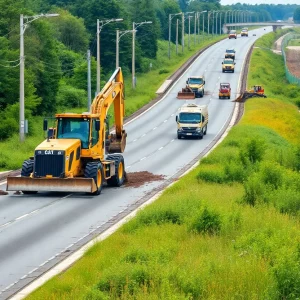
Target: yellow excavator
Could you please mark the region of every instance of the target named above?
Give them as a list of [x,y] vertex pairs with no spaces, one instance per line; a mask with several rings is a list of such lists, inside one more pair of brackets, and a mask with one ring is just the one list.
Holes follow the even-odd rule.
[[240,96],[233,101],[234,102],[242,102],[246,100],[247,99],[255,97],[261,97],[265,98],[267,97],[265,93],[264,94],[264,90],[263,86],[259,85],[256,85],[252,87],[250,88],[252,89],[244,91]]
[[[121,186],[124,182],[126,177],[124,159],[121,153],[125,150],[127,134],[123,128],[123,121],[125,113],[124,98],[124,82],[122,72],[118,67],[104,87],[93,100],[90,111],[82,114],[69,113],[55,114],[55,127],[48,130],[48,121],[44,120],[43,129],[48,132],[48,138],[35,148],[34,156],[23,162],[21,173],[21,177],[7,177],[7,191],[21,191],[25,194],[34,194],[40,191],[71,192],[84,192],[94,195],[100,195],[105,180],[110,186]],[[109,134],[108,117],[108,109],[113,103],[114,107],[115,129],[115,134]]]

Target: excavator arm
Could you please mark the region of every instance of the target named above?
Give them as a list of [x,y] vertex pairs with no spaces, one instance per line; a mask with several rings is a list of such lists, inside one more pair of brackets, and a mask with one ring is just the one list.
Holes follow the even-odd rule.
[[126,138],[127,134],[123,128],[123,119],[125,115],[124,96],[124,81],[122,73],[121,68],[117,68],[103,88],[94,99],[91,106],[91,113],[99,115],[101,125],[104,124],[107,116],[108,111],[111,105],[114,104],[114,112],[115,130],[115,134],[111,134],[108,142],[107,149],[108,153],[124,152],[126,144]]

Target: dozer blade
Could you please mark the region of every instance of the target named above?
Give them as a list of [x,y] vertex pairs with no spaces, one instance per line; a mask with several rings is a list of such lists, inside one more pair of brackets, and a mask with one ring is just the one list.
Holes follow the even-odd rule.
[[195,99],[195,94],[194,92],[190,93],[192,92],[178,92],[177,99]]
[[91,178],[65,178],[67,179],[59,178],[41,178],[19,177],[7,177],[7,191],[35,191],[58,192],[81,192],[92,193],[96,191],[96,186],[94,180]]

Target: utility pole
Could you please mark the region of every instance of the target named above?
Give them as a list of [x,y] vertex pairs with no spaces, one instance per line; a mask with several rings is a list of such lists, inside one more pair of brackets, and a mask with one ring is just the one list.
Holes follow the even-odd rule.
[[20,17],[20,115],[19,126],[20,124],[19,133],[20,137],[19,137],[21,142],[23,142],[25,138],[25,118],[24,89],[24,66],[25,62],[24,51],[24,32],[25,30],[23,20],[23,14],[21,14]]
[[196,43],[196,30],[197,26],[196,28],[197,24],[197,12],[195,12],[194,19],[195,17],[194,24],[194,47]]
[[184,52],[184,13],[182,13],[182,52]]
[[116,70],[119,66],[119,31],[117,28],[116,33]]
[[133,35],[132,40],[132,88],[134,89],[136,86],[135,67],[135,43],[136,29],[140,26],[144,24],[152,24],[152,21],[143,21],[145,22],[137,23],[133,22],[133,26],[132,31]]
[[99,93],[101,88],[100,79],[101,66],[99,65],[101,64],[100,59],[100,34],[103,27],[104,26],[112,22],[120,22],[124,20],[120,18],[117,19],[115,19],[101,20],[97,19],[97,79],[96,90],[96,94],[98,94]]
[[87,89],[88,95],[88,110],[90,113],[91,103],[91,54],[89,49],[87,52],[88,71],[87,78],[88,86],[87,84],[88,91]]
[[179,25],[179,20],[177,17],[176,24],[176,55],[178,55],[178,31],[179,27],[178,29]]
[[188,49],[190,49],[190,26],[191,16],[189,16],[188,19],[189,23],[188,21],[188,27],[189,25],[188,30]]
[[171,14],[169,14],[169,32],[168,47],[168,57],[170,60],[170,51],[171,37],[171,23],[172,17],[171,19]]
[[[19,138],[22,143],[25,139],[25,97],[24,76],[25,66],[24,45],[24,35],[26,28],[28,24],[42,17],[47,17],[45,18],[59,16],[59,14],[43,14],[32,16],[24,16],[22,13],[20,16],[20,97],[19,102],[20,106],[19,113]],[[24,17],[26,20],[26,22],[24,22]]]

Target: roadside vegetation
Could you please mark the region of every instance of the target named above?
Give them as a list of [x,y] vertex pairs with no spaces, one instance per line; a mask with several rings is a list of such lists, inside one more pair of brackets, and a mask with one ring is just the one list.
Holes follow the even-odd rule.
[[[165,191],[162,196],[106,240],[93,246],[76,265],[48,282],[26,299],[213,299],[300,299],[300,161],[300,125],[299,110],[300,88],[286,82],[282,57],[264,49],[254,49],[248,79],[248,85],[263,84],[268,98],[254,98],[246,101],[244,117],[229,133],[225,140],[210,154],[202,160],[200,165]],[[270,49],[276,37],[273,32],[257,40],[256,46]]]
[[[195,45],[191,41],[191,48],[186,47],[183,54],[180,49],[177,57],[174,44],[171,44],[171,60],[168,59],[168,42],[161,40],[158,41],[158,48],[157,59],[152,61],[152,68],[146,73],[137,73],[137,84],[136,89],[132,89],[131,78],[129,74],[124,78],[125,83],[126,103],[126,116],[129,116],[143,106],[148,103],[156,97],[155,93],[162,83],[190,57],[198,51],[206,46],[223,38],[224,36],[207,37],[206,35],[200,37],[200,43]],[[35,147],[44,140],[45,134],[42,130],[43,126],[43,117],[37,116],[30,120],[29,125],[29,133],[26,138],[24,143],[19,143],[19,135],[15,133],[10,138],[0,141],[0,170],[11,170],[20,169],[24,160],[33,155]],[[85,95],[79,104],[72,108],[66,108],[64,107],[58,108],[57,112],[72,112],[81,113],[88,108],[83,106],[86,98]],[[18,107],[14,107],[11,113],[18,116],[19,112]],[[9,129],[10,123],[4,124]],[[186,38],[186,46],[188,43],[187,36]],[[112,115],[111,121],[114,119]],[[18,144],[18,149],[15,148]]]

